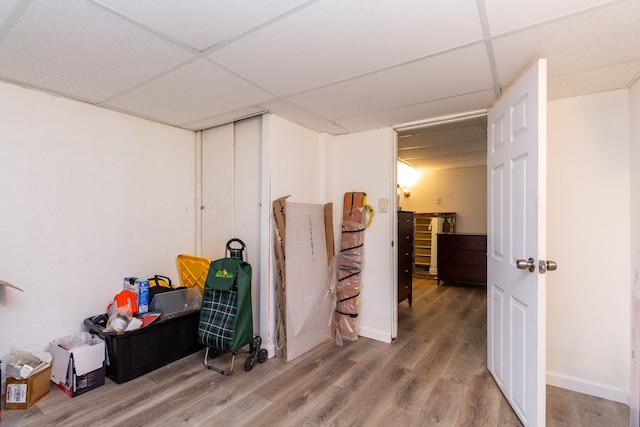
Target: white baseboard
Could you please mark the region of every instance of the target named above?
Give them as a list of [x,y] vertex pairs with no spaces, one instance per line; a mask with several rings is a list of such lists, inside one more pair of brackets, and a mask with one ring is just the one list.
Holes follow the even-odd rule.
[[615,388],[610,385],[597,383],[569,377],[555,373],[547,371],[546,380],[547,384],[558,387],[581,393],[629,405],[630,403],[630,394],[621,389]]
[[364,337],[383,342],[388,343],[392,343],[392,336],[388,333],[384,333],[380,331],[371,329],[364,328],[360,328],[359,334],[357,335]]
[[266,345],[263,343],[262,347],[267,349],[268,353],[268,358],[273,358],[277,356],[276,348],[275,344],[267,345]]
[[[388,343],[392,342],[390,334],[380,332],[380,331],[365,328],[361,328],[358,335],[361,337],[364,337],[383,342]],[[275,343],[267,346],[263,341],[262,348],[267,348],[268,354],[268,358],[276,357],[277,353]]]

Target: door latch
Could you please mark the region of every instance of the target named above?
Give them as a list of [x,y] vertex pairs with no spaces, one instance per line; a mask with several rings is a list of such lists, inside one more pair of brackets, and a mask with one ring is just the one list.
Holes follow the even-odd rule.
[[554,261],[546,260],[548,261],[540,260],[539,263],[539,270],[540,274],[544,274],[548,271],[553,271],[557,270],[557,263]]
[[[535,260],[532,258],[528,258],[527,260],[521,259],[516,260],[516,266],[518,269],[527,270],[530,272],[535,272]],[[557,263],[554,261],[548,261],[540,260],[538,264],[538,269],[540,274],[544,274],[548,271],[553,271],[557,270]]]

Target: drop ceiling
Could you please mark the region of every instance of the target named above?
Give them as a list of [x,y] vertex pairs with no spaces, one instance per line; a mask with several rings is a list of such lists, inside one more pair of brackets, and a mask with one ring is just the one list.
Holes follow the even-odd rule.
[[487,151],[487,118],[485,114],[478,114],[478,116],[461,120],[454,120],[444,123],[434,123],[428,126],[398,131],[398,158],[419,169],[428,169],[433,170],[486,165]]
[[548,58],[550,100],[630,87],[640,77],[640,0],[452,0],[437,2],[418,0],[236,0],[232,1],[196,0],[172,1],[148,0],[1,0],[0,5],[0,81],[39,90],[186,129],[200,130],[267,111],[317,131],[342,134],[464,112],[490,108],[514,79],[538,57]]

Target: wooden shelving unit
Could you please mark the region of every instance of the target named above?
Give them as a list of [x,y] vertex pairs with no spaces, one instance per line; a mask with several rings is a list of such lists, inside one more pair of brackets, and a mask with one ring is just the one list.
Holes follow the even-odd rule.
[[414,276],[428,276],[431,265],[432,245],[432,221],[433,217],[428,215],[418,213],[414,215],[415,226],[414,239]]
[[439,233],[455,233],[456,214],[452,212],[445,212],[441,213],[414,213],[414,265],[413,276],[423,278],[434,278],[438,275],[437,246],[437,237]]

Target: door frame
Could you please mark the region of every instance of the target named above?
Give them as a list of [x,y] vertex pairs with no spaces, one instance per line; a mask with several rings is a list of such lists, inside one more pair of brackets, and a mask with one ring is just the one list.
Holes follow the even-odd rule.
[[[394,125],[392,126],[394,138],[393,144],[394,148],[395,156],[392,160],[393,166],[393,172],[394,183],[397,189],[397,165],[398,143],[398,131],[404,131],[421,129],[468,120],[476,118],[487,116],[489,109],[474,110],[442,116],[439,116],[421,120]],[[398,326],[397,293],[397,273],[398,269],[397,242],[397,219],[398,201],[396,196],[393,205],[393,213],[391,217],[394,228],[394,245],[393,264],[392,268],[393,272],[393,292],[394,298],[391,302],[392,308],[392,323],[391,327],[393,340],[397,337]]]
[[[480,112],[472,112],[456,114],[441,117],[437,117],[393,126],[396,138],[395,145],[397,151],[397,133],[401,130],[408,130],[428,127],[446,123],[451,123],[457,121],[461,121],[467,118],[473,118],[473,115]],[[539,164],[538,167],[540,185],[546,187],[546,164],[541,172]],[[535,254],[536,260],[546,259],[546,248],[544,245],[537,249],[537,253]],[[541,296],[538,302],[542,307],[538,310],[545,318],[546,314],[546,299]],[[543,144],[542,151],[538,153],[538,157],[546,159],[546,134],[538,136],[545,139],[545,144]],[[394,324],[392,329],[397,331],[398,325],[397,310],[395,310]],[[539,355],[543,360],[546,356],[546,342],[542,342],[543,353]],[[546,98],[546,86],[541,90],[544,95],[544,101],[539,96],[539,102],[548,102]],[[544,130],[546,133],[546,104],[544,116],[540,118],[544,123]],[[538,201],[541,205],[541,209],[546,210],[546,200]],[[538,373],[538,377],[542,376],[543,378],[547,375],[544,368]],[[489,188],[487,188],[487,204],[489,209],[490,197]],[[545,73],[544,80],[546,84],[546,60],[542,66]],[[397,270],[397,252],[394,257],[395,258],[394,265]],[[537,230],[538,238],[540,233],[546,233],[546,230]],[[546,327],[546,318],[541,320],[543,323],[542,328]],[[397,274],[393,286],[397,288]],[[545,414],[537,414],[544,420]],[[489,314],[489,299],[487,304],[488,316]],[[488,114],[489,109],[486,109],[484,115]],[[545,407],[544,402],[540,405],[544,409]],[[489,152],[487,150],[487,166]],[[539,60],[535,66],[540,66]],[[396,301],[390,302],[397,305]],[[490,216],[486,220],[491,221]],[[532,69],[531,65],[527,70]],[[490,231],[488,226],[487,233]],[[488,323],[487,329],[490,327]],[[547,383],[543,380],[543,384]],[[542,398],[544,400],[544,392]],[[539,403],[538,408],[541,408]],[[535,147],[539,150],[541,148]],[[489,339],[487,343],[489,346]]]

